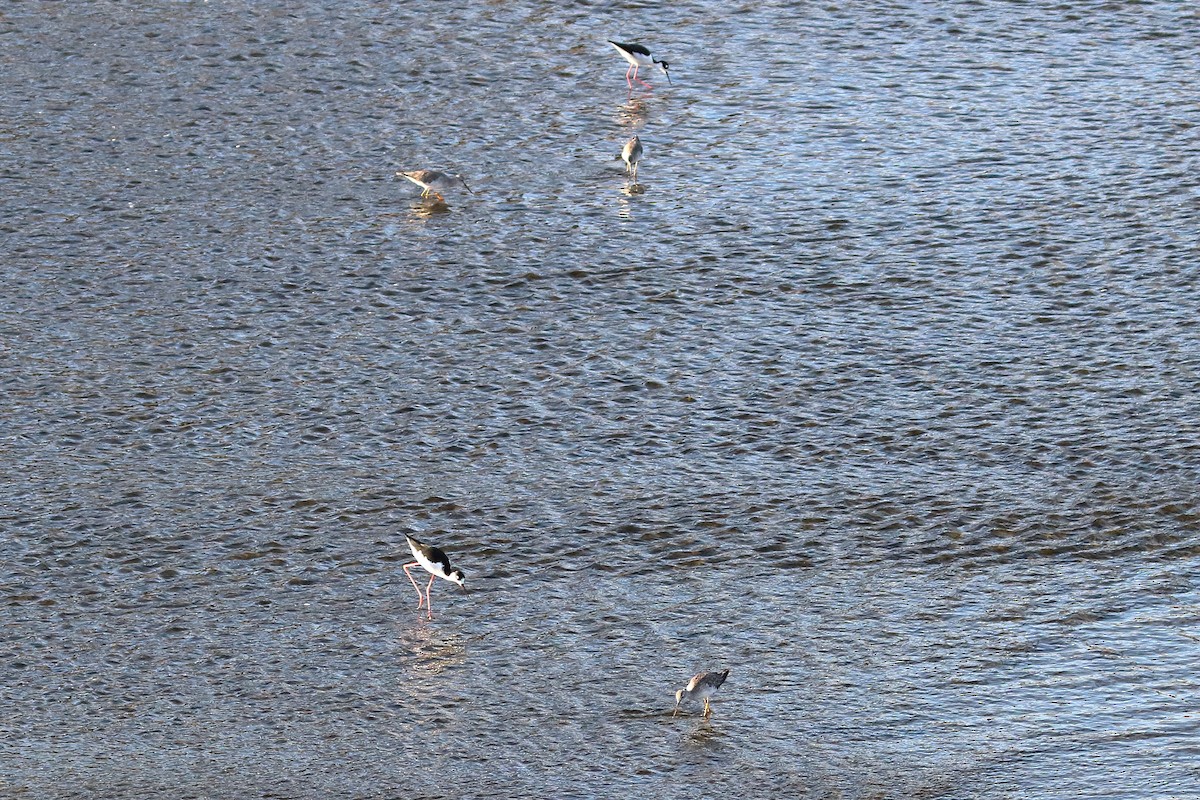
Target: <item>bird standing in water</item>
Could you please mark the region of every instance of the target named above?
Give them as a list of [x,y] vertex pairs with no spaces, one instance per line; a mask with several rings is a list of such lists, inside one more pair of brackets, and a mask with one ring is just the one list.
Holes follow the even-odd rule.
[[[429,593],[435,578],[440,577],[457,584],[465,590],[465,575],[460,569],[452,568],[446,554],[438,548],[424,543],[406,534],[406,540],[416,561],[403,566],[404,571],[418,592],[419,599],[418,610],[424,605],[427,607],[428,619],[432,620],[432,611]],[[432,574],[424,594],[410,572],[413,566],[419,566]]]
[[396,176],[403,177],[422,188],[421,197],[428,197],[431,193],[444,202],[443,192],[456,188],[460,185],[470,193],[474,194],[461,175],[453,175],[436,170],[422,169],[421,170],[396,172]]
[[638,136],[634,136],[625,145],[622,151],[621,157],[627,166],[627,171],[631,176],[631,178],[635,183],[637,179],[637,169],[638,163],[642,159],[644,151],[643,147]]
[[709,699],[725,681],[729,673],[729,669],[722,672],[703,672],[692,677],[686,687],[676,692],[676,704],[673,716],[678,714],[680,706],[685,699],[703,699],[704,709],[702,716],[707,717],[711,715]]
[[632,83],[629,75],[647,88],[653,88],[647,83],[637,77],[638,68],[656,66],[668,77],[670,85],[669,65],[666,61],[658,60],[653,58],[648,48],[639,44],[625,44],[607,40],[630,64],[626,74],[627,84],[632,90]]

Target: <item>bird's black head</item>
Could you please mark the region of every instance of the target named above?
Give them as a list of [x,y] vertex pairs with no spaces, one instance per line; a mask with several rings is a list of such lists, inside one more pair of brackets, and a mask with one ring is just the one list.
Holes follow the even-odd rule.
[[465,590],[465,575],[461,569],[454,568],[448,574],[448,579],[457,584]]
[[671,83],[671,79],[669,73],[669,66],[668,62],[664,61],[655,61],[655,62],[663,72],[666,77],[668,77],[668,82]]

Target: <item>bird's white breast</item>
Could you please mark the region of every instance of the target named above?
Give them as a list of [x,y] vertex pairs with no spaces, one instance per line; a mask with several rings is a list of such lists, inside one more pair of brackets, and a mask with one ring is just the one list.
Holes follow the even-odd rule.
[[624,58],[631,63],[640,66],[649,66],[653,63],[651,57],[643,54],[629,52],[613,45]]
[[429,188],[428,184],[412,174],[402,173],[405,178],[415,184],[419,186],[423,189]]
[[444,571],[443,566],[429,559],[417,548],[409,546],[413,555],[423,569],[438,577],[447,578],[447,573]]

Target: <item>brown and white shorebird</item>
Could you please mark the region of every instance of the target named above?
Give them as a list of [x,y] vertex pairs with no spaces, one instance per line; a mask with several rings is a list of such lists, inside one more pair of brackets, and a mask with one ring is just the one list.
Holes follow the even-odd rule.
[[637,170],[638,164],[643,157],[644,149],[638,136],[635,136],[625,144],[621,154],[622,160],[626,163],[627,171],[631,176],[631,180],[636,183],[637,177]]
[[[404,565],[403,569],[418,592],[419,600],[418,611],[424,604],[427,608],[428,618],[432,620],[432,610],[429,592],[436,577],[440,577],[457,584],[465,590],[465,576],[461,569],[452,568],[446,554],[438,548],[420,541],[406,534],[406,540],[416,561]],[[409,570],[415,566],[420,566],[432,575],[423,596],[419,586]]]
[[676,704],[673,716],[677,715],[684,700],[697,699],[702,699],[704,704],[703,716],[707,717],[711,715],[709,699],[720,687],[725,681],[729,673],[729,669],[722,672],[702,672],[692,677],[685,688],[676,692]]
[[421,197],[427,197],[431,194],[436,195],[438,199],[445,201],[444,192],[455,189],[460,185],[470,193],[474,194],[461,175],[445,173],[437,170],[423,169],[411,171],[403,171],[395,173],[397,177],[403,177],[422,188]]

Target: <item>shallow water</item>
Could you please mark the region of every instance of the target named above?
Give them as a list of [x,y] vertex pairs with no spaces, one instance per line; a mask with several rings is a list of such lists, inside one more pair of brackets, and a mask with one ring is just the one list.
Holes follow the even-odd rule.
[[[247,4],[28,2],[0,16],[4,206],[0,440],[9,478],[1,485],[0,790],[18,797],[590,797],[1163,798],[1197,795],[1198,517],[1197,170],[1195,12],[1183,4],[742,4],[478,4],[464,12],[429,3]],[[440,581],[428,623],[403,572],[405,529],[442,546],[467,573],[468,593]],[[645,42],[671,63],[673,84],[629,92],[608,38]],[[711,720],[671,716],[673,694],[695,670],[730,668]],[[427,166],[462,172],[478,194],[426,201],[394,172]],[[618,151],[635,132],[647,147],[637,187],[627,185]]]

